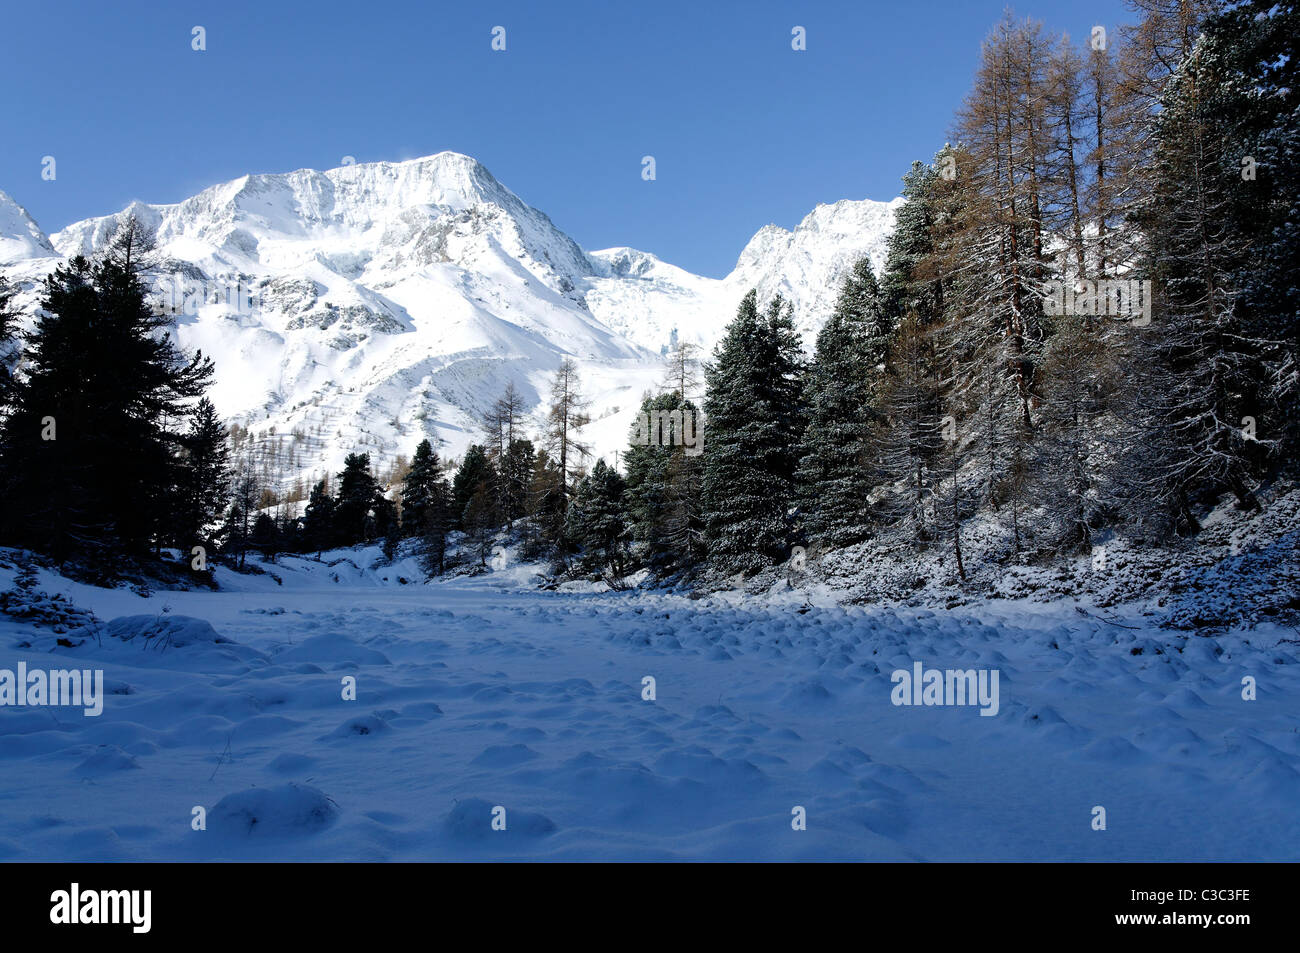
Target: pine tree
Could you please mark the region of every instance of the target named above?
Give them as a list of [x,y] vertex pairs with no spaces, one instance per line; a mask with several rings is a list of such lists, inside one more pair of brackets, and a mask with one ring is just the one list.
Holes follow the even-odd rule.
[[489,525],[496,525],[496,509],[491,490],[496,481],[495,467],[489,462],[484,446],[475,444],[469,447],[452,480],[453,508],[458,517],[458,524],[467,529],[461,521],[474,494],[482,487],[489,505],[478,508],[481,518],[489,521]]
[[171,338],[168,319],[151,313],[138,270],[138,235],[118,235],[111,244],[112,252],[94,266],[79,256],[47,278],[42,314],[27,343],[27,373],[12,389],[9,413],[0,425],[0,492],[6,501],[0,535],[6,542],[38,548],[57,556],[106,557],[117,551],[138,557],[175,534],[170,520],[182,433],[172,428],[202,394],[213,372],[210,360],[181,353]]
[[0,273],[0,408],[6,406],[13,367],[19,355],[19,349],[15,333],[16,324],[18,316],[13,307],[13,300],[16,293],[4,275]]
[[531,559],[546,555],[562,560],[566,554],[565,525],[564,484],[558,467],[543,447],[539,448],[533,460],[528,493],[528,520],[525,526],[525,537],[522,555]]
[[680,401],[676,393],[643,398],[638,421],[633,429],[631,441],[625,452],[627,510],[625,518],[632,538],[645,545],[645,560],[651,567],[662,568],[671,563],[674,554],[667,536],[668,502],[668,469],[673,450],[670,437],[666,444],[662,441],[649,441],[649,434],[639,432],[645,421],[658,421],[660,413],[670,418],[672,412],[680,409]]
[[584,563],[606,575],[615,587],[625,574],[627,565],[626,526],[623,518],[625,482],[620,473],[600,459],[589,474],[582,478],[576,488],[573,503],[568,513],[569,535],[584,549]]
[[867,498],[876,482],[876,452],[871,439],[878,429],[880,385],[891,330],[869,259],[861,258],[844,282],[834,310],[819,333],[804,396],[807,407],[807,424],[800,447],[799,498],[804,528],[811,538],[830,546],[842,546],[865,539],[870,533]]
[[778,295],[764,315],[760,315],[754,290],[746,294],[706,373],[707,387],[705,410],[708,431],[703,480],[703,510],[710,568],[719,575],[750,574],[787,557],[789,549],[798,436],[801,431],[800,377],[802,372],[799,341],[790,309]]
[[424,510],[419,552],[424,570],[429,576],[440,575],[446,570],[447,541],[454,522],[451,510],[452,490],[445,479],[439,478],[430,486],[428,498]]
[[402,497],[401,529],[404,536],[411,537],[424,534],[430,506],[434,503],[442,477],[442,464],[430,441],[426,439],[420,442],[405,476]]
[[527,514],[529,489],[535,453],[535,449],[531,440],[520,437],[511,440],[497,468],[498,480],[501,490],[501,514],[508,525],[513,526],[514,521],[524,518]]
[[1150,327],[1132,329],[1131,349],[1135,372],[1126,396],[1125,417],[1130,429],[1121,467],[1129,512],[1149,519],[1163,513],[1162,531],[1191,532],[1200,527],[1193,507],[1227,490],[1233,493],[1242,507],[1254,507],[1249,447],[1242,420],[1260,409],[1257,394],[1262,343],[1248,336],[1237,311],[1235,275],[1240,272],[1245,249],[1232,225],[1241,165],[1239,160],[1229,166],[1230,132],[1218,98],[1226,75],[1221,51],[1212,41],[1195,41],[1186,60],[1164,88],[1155,130],[1153,182],[1150,196],[1138,212],[1146,249],[1140,270],[1159,289],[1157,312]]
[[675,391],[685,400],[694,400],[702,383],[698,358],[699,346],[687,341],[677,341],[664,357],[665,375],[663,384],[670,392]]
[[339,475],[339,490],[335,504],[334,525],[339,545],[351,546],[374,539],[378,535],[374,512],[377,506],[381,506],[382,493],[370,468],[370,458],[368,453],[351,453],[345,458],[344,469]]
[[1259,422],[1251,463],[1294,466],[1296,441],[1300,439],[1300,320],[1300,181],[1300,3],[1247,0],[1224,8],[1205,22],[1206,45],[1220,60],[1213,109],[1222,127],[1222,161],[1231,182],[1230,227],[1244,253],[1232,269],[1230,280],[1237,292],[1234,304],[1245,335],[1259,343],[1260,372],[1256,394],[1247,397],[1259,405],[1250,415]]
[[477,556],[481,567],[487,567],[486,557],[490,551],[494,521],[493,514],[494,506],[487,482],[480,482],[475,487],[469,498],[461,517],[461,524],[464,529],[464,540],[469,551]]
[[336,545],[335,524],[335,502],[324,479],[315,484],[310,493],[309,500],[304,512],[302,532],[304,544],[310,549],[316,550],[318,554]]
[[1049,543],[1068,552],[1085,552],[1091,549],[1094,531],[1107,515],[1104,501],[1106,473],[1106,442],[1101,431],[1102,419],[1117,377],[1098,319],[1087,316],[1059,316],[1042,358],[1042,395],[1039,407],[1039,435],[1034,463],[1034,498],[1043,506],[1048,522]]
[[257,550],[267,559],[273,559],[281,550],[281,544],[279,528],[271,515],[263,511],[258,513],[251,530],[249,544],[253,548]]
[[624,518],[629,537],[644,546],[644,561],[658,573],[665,574],[694,570],[704,558],[703,519],[701,510],[704,438],[704,422],[696,405],[676,391],[644,398],[624,458],[626,469]]
[[230,456],[226,429],[208,398],[202,398],[191,415],[189,428],[183,440],[175,497],[175,513],[172,541],[185,552],[195,545],[201,545],[210,550],[214,549],[211,534],[225,512],[229,502],[231,478]]

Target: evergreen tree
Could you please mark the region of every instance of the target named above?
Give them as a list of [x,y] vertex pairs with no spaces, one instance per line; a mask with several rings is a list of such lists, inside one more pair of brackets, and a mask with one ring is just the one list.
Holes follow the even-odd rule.
[[[940,367],[933,340],[933,331],[923,326],[915,312],[907,314],[897,329],[891,348],[889,375],[884,383],[883,417],[879,439],[881,473],[890,490],[882,505],[882,511],[890,520],[906,529],[915,541],[933,539],[932,500],[940,464],[936,462],[942,451],[945,424],[942,408]],[[955,421],[948,421],[951,434]]]
[[489,521],[488,525],[495,525],[496,513],[491,491],[496,481],[495,470],[488,459],[484,446],[475,444],[469,447],[452,480],[453,508],[458,517],[458,525],[467,529],[461,521],[473,496],[481,486],[485,489],[485,499],[489,502],[485,509],[481,505],[477,511],[480,518]]
[[461,522],[464,532],[464,541],[469,552],[478,558],[480,567],[487,568],[486,557],[491,550],[494,506],[488,484],[485,480],[475,486],[461,516]]
[[1230,280],[1237,293],[1233,303],[1244,335],[1258,343],[1260,372],[1255,392],[1245,399],[1255,402],[1258,432],[1250,447],[1252,464],[1258,467],[1266,450],[1274,462],[1294,468],[1296,440],[1300,440],[1300,377],[1294,369],[1300,364],[1300,320],[1300,129],[1300,3],[1247,0],[1226,6],[1205,22],[1205,45],[1218,61],[1213,110],[1222,128],[1222,164],[1231,189],[1230,226],[1239,247],[1246,251],[1232,266]]
[[708,391],[705,408],[708,431],[708,450],[704,455],[703,512],[710,568],[718,574],[752,573],[787,557],[791,534],[790,521],[801,416],[800,395],[801,357],[790,309],[779,295],[760,316],[754,290],[745,296],[706,373]]
[[619,472],[599,459],[591,472],[580,480],[568,515],[570,536],[584,551],[584,562],[588,567],[602,572],[615,584],[625,575],[627,563],[626,526],[623,518],[625,482]]
[[497,469],[501,495],[502,517],[510,524],[527,516],[529,491],[535,455],[533,442],[524,438],[515,438],[510,441]]
[[810,537],[836,547],[865,539],[870,532],[867,498],[877,478],[873,436],[878,430],[880,387],[890,329],[870,261],[864,257],[858,261],[844,282],[834,310],[819,333],[804,396],[808,417],[800,448],[801,460],[798,472],[800,506],[804,528]]
[[[697,407],[677,391],[643,399],[637,424],[623,459],[627,468],[624,516],[629,537],[644,545],[644,560],[660,574],[692,570],[702,562],[705,553],[701,504],[702,495],[704,423]],[[641,431],[648,423],[649,434]]]
[[282,549],[279,529],[273,517],[265,511],[260,511],[253,523],[249,541],[250,546],[258,551],[267,559],[273,559]]
[[[523,456],[523,444],[532,445],[522,437],[522,420],[525,409],[523,399],[512,381],[507,383],[503,394],[484,417],[483,428],[486,438],[485,451],[493,469],[492,491],[495,513],[509,525],[523,514],[523,500],[519,480],[520,463]],[[531,448],[522,467],[526,473],[531,463]]]
[[633,538],[644,545],[646,562],[653,567],[661,568],[671,563],[673,554],[667,535],[668,501],[668,470],[673,451],[672,442],[652,441],[638,431],[645,421],[657,421],[660,414],[668,415],[680,409],[681,403],[677,393],[648,397],[642,401],[639,420],[634,428],[631,442],[623,455],[626,468],[627,502],[626,522]]
[[4,275],[0,273],[0,408],[7,404],[9,387],[12,376],[13,365],[17,362],[19,351],[15,330],[18,316],[13,307],[14,290]]
[[335,525],[335,502],[327,487],[326,480],[321,480],[312,488],[304,514],[302,527],[303,543],[310,550],[314,549],[319,554],[325,550],[331,548],[336,544]]
[[446,570],[447,541],[454,522],[451,509],[452,491],[446,480],[439,478],[430,485],[426,504],[423,511],[420,550],[421,561],[425,571],[429,576],[440,575]]
[[566,554],[564,483],[559,468],[544,448],[539,448],[534,458],[529,484],[529,519],[526,525],[523,552],[525,558],[536,558],[548,554],[562,560]]
[[182,551],[187,552],[197,544],[213,550],[211,534],[225,512],[229,502],[231,478],[230,456],[226,430],[211,402],[203,397],[191,414],[189,428],[183,439],[175,498],[175,517],[171,539]]
[[1042,505],[1049,523],[1049,543],[1066,551],[1085,552],[1091,548],[1094,530],[1104,518],[1103,490],[1105,441],[1101,432],[1102,416],[1116,377],[1098,320],[1085,316],[1060,316],[1043,356],[1043,383],[1034,474],[1037,501]]
[[383,507],[381,490],[370,468],[369,453],[351,453],[345,458],[344,469],[339,475],[339,489],[335,503],[334,524],[338,545],[351,546],[374,539],[378,534],[375,513],[376,507]]
[[41,316],[27,343],[28,372],[12,389],[9,413],[0,425],[0,493],[6,501],[0,535],[6,542],[37,548],[57,556],[106,557],[115,551],[143,557],[151,546],[171,537],[176,462],[183,435],[169,428],[186,417],[186,408],[201,396],[212,373],[212,363],[200,355],[187,356],[178,349],[168,332],[168,320],[150,312],[134,252],[118,254],[121,244],[115,238],[112,253],[94,266],[79,256],[47,278]]
[[1128,348],[1133,365],[1123,413],[1128,429],[1119,472],[1129,515],[1156,525],[1160,532],[1192,532],[1200,527],[1193,508],[1228,490],[1243,507],[1254,507],[1250,448],[1242,419],[1259,414],[1262,342],[1250,336],[1238,312],[1236,275],[1242,272],[1247,251],[1233,226],[1241,169],[1239,157],[1229,166],[1229,154],[1241,148],[1232,143],[1229,119],[1220,101],[1228,73],[1222,51],[1214,40],[1194,40],[1185,60],[1162,89],[1160,112],[1154,124],[1154,166],[1150,193],[1136,213],[1144,236],[1144,253],[1138,269],[1160,291],[1151,327],[1132,329]]
[[442,480],[442,465],[438,455],[433,449],[430,441],[426,438],[418,445],[409,469],[406,474],[402,494],[402,534],[409,537],[422,535],[425,531],[429,511]]

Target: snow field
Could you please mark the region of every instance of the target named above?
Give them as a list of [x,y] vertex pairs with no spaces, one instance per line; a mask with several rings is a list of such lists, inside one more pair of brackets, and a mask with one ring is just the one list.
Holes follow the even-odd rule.
[[[1085,617],[1066,604],[990,603],[948,610],[817,607],[730,595],[695,601],[664,594],[521,590],[519,569],[430,585],[400,584],[402,565],[369,570],[360,556],[332,567],[301,559],[267,567],[281,578],[222,576],[239,591],[137,594],[91,589],[46,574],[40,583],[111,621],[94,639],[84,629],[61,637],[0,616],[0,666],[103,668],[107,694],[100,718],[61,708],[0,708],[0,858],[8,860],[1295,860],[1300,724],[1294,646],[1266,627],[1210,638],[1146,630],[1138,619]],[[976,707],[902,707],[891,704],[891,673],[916,661],[933,668],[996,669],[1000,679],[1000,712],[983,718]],[[138,638],[162,627],[187,635],[175,641]],[[1257,701],[1242,700],[1243,677],[1257,681]],[[206,809],[206,831],[191,829],[195,806]],[[1107,830],[1092,829],[1094,807],[1106,808]],[[806,809],[807,830],[792,829],[794,807]],[[656,698],[643,701],[643,677],[655,678]],[[347,676],[355,678],[357,700],[342,700]],[[492,829],[496,807],[505,808],[505,830]]]

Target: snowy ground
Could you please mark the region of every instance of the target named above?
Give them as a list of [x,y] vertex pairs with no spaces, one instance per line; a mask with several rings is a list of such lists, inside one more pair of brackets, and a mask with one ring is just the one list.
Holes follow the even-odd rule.
[[[404,566],[378,572],[289,560],[271,577],[221,576],[227,591],[136,594],[83,587],[45,573],[40,587],[63,592],[104,620],[137,615],[204,618],[226,642],[203,642],[204,626],[179,624],[182,646],[102,635],[74,647],[56,646],[53,633],[0,615],[0,668],[103,668],[110,693],[98,718],[67,708],[0,708],[0,860],[441,860],[531,859],[702,860],[1300,860],[1300,688],[1293,630],[1265,627],[1208,638],[1120,627],[1144,625],[1136,615],[1083,616],[1069,603],[993,602],[947,610],[818,607],[732,594],[696,601],[660,594],[533,591],[519,568],[431,585],[399,585]],[[891,704],[891,671],[928,667],[998,669],[1001,710],[983,718],[976,707],[904,707]],[[358,700],[343,701],[341,679],[356,677]],[[207,830],[191,830],[193,807],[207,808]],[[1258,700],[1242,700],[1244,676],[1258,680]],[[806,808],[807,830],[792,830],[793,807]],[[655,677],[657,699],[642,700],[642,678]],[[1105,807],[1107,830],[1092,830],[1094,806]],[[490,826],[496,805],[506,808],[506,831]],[[137,620],[116,625],[118,634],[140,630]]]

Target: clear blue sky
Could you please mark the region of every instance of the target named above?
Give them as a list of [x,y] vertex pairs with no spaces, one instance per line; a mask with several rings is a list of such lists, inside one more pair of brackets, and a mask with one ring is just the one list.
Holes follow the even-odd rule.
[[[846,198],[892,199],[911,159],[930,157],[943,143],[955,109],[969,88],[981,41],[1002,13],[1004,0],[844,0],[812,3],[594,0],[317,2],[78,2],[7,3],[3,14],[5,91],[0,94],[0,184],[50,233],[78,219],[120,210],[128,201],[171,202],[245,173],[336,167],[346,154],[362,161],[405,159],[449,149],[476,156],[503,182],[588,249],[628,244],[705,275],[723,276],[751,234],[770,221],[791,228],[816,204]],[[1120,0],[1024,0],[1014,10],[1082,40],[1096,22],[1111,26],[1134,19]],[[641,156],[655,155],[658,180],[641,180]],[[207,51],[191,51],[191,28],[206,27]],[[506,52],[491,51],[491,29],[506,27]],[[807,51],[791,50],[791,29],[806,27]],[[57,180],[41,180],[41,159],[57,159]]]

